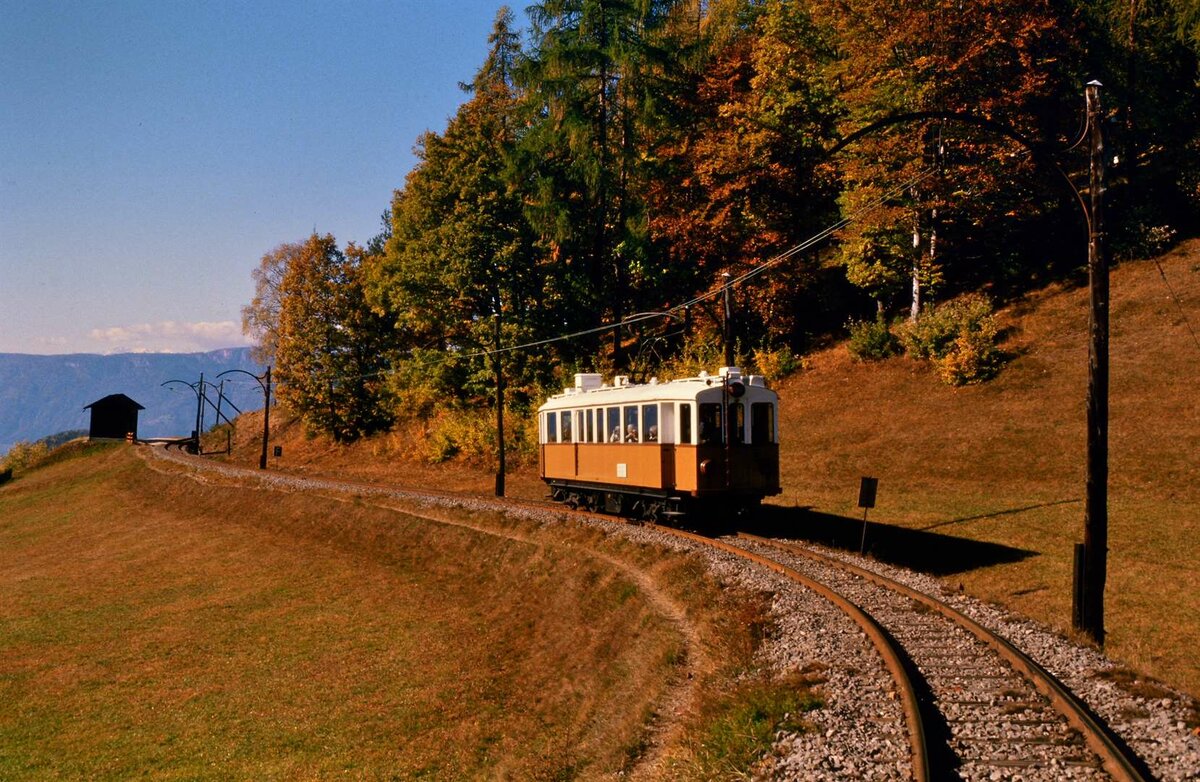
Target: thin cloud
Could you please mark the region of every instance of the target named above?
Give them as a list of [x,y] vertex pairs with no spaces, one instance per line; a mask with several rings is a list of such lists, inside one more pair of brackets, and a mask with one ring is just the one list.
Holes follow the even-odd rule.
[[242,333],[241,324],[233,321],[201,322],[160,321],[156,323],[148,323],[92,329],[87,336],[105,353],[139,352],[202,352],[220,348],[245,346],[251,344]]

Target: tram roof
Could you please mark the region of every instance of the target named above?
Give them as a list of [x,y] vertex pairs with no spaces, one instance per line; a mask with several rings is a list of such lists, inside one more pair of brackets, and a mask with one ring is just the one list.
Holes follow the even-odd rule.
[[576,375],[576,386],[549,398],[538,410],[553,410],[583,407],[664,401],[695,402],[702,393],[713,392],[720,396],[726,377],[731,381],[739,381],[746,387],[742,401],[777,401],[777,394],[767,387],[763,376],[743,375],[734,367],[713,376],[703,372],[700,376],[661,382],[656,380],[643,384],[628,384],[620,376],[611,384],[599,384],[599,375]]

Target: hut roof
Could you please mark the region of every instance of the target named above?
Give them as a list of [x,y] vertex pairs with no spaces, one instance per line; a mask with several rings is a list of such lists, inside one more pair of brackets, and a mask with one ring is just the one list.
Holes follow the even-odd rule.
[[134,400],[123,394],[113,394],[97,400],[86,406],[82,409],[86,410],[95,406],[107,406],[117,404],[125,406],[132,406],[139,410],[144,410],[145,408]]

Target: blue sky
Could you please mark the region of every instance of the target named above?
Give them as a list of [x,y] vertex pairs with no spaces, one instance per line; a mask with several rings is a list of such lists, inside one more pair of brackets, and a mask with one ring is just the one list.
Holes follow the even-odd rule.
[[[245,344],[240,332],[240,309],[252,296],[251,272],[265,252],[282,242],[301,240],[314,231],[333,233],[341,243],[369,240],[413,163],[412,144],[425,129],[439,131],[465,97],[457,83],[471,79],[486,54],[488,33],[502,2],[490,0],[390,0],[386,2],[209,1],[71,2],[0,0],[0,352],[40,353],[156,351],[185,352]],[[512,4],[519,24],[524,23],[524,4]]]

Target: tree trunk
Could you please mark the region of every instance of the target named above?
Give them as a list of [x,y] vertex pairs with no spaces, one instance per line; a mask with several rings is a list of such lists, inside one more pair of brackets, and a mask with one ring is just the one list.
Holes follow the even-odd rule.
[[911,268],[911,288],[910,321],[915,322],[919,316],[921,303],[920,269],[922,257],[919,249],[920,241],[919,226],[914,224],[913,237],[913,246],[916,252]]

